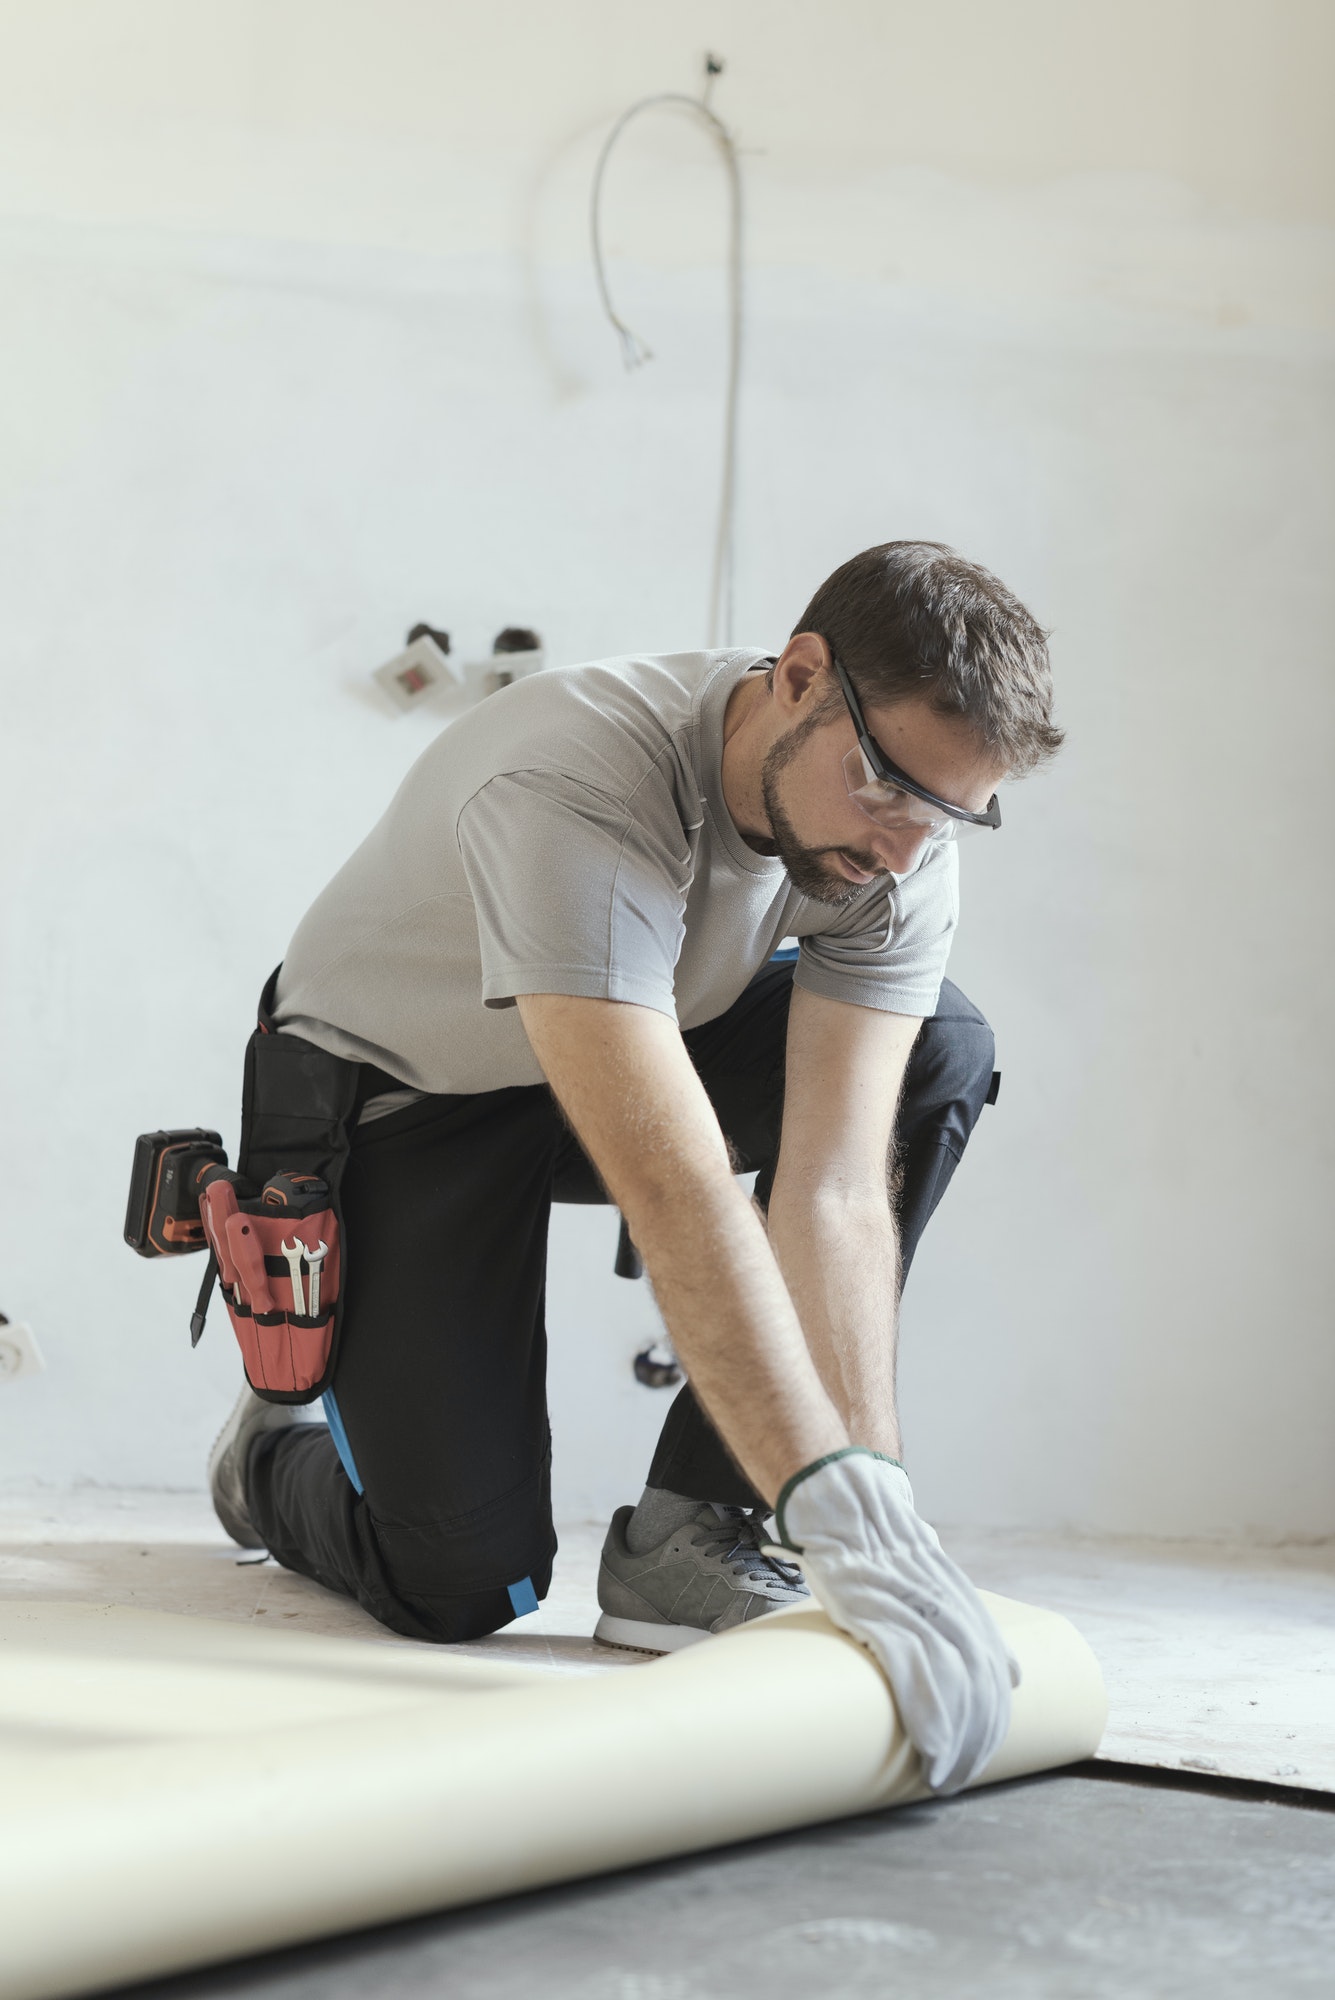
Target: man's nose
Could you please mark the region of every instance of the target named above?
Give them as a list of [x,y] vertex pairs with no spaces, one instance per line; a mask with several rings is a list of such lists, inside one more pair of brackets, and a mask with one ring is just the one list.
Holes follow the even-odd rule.
[[911,825],[894,829],[878,829],[878,835],[873,844],[878,857],[888,872],[904,873],[913,867],[929,835],[928,830]]

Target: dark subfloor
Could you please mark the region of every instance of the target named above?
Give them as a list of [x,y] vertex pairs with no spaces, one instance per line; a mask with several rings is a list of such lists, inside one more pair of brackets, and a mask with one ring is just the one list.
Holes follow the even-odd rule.
[[[906,1808],[384,1929],[135,1989],[157,2000],[420,2000],[851,2000],[888,1994],[906,2000],[975,1995],[997,2000],[1282,2000],[1289,1995],[1335,1995],[1335,1811],[1325,1794],[1300,1802],[1259,1792],[1131,1777],[1122,1768],[1087,1766],[950,1801]],[[782,1735],[738,1713],[729,1755],[782,1757]]]

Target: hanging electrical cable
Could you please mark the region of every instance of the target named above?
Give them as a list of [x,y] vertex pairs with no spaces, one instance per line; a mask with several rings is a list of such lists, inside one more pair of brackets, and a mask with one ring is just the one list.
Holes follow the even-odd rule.
[[601,149],[591,185],[590,224],[594,270],[603,307],[618,337],[625,366],[629,371],[654,358],[650,347],[616,312],[609,289],[601,226],[602,191],[609,158],[628,125],[646,111],[669,105],[684,107],[700,119],[720,148],[728,180],[729,224],[727,264],[728,339],[720,488],[709,600],[708,642],[711,647],[732,642],[733,617],[739,397],[742,347],[743,297],[743,232],[741,176],[737,147],[731,132],[709,106],[713,81],[723,70],[721,59],[706,57],[706,84],[701,98],[678,92],[659,93],[634,103],[614,124]]

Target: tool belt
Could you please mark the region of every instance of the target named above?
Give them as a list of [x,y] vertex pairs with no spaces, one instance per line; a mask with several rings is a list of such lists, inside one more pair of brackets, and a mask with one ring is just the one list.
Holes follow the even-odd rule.
[[272,1013],[278,970],[265,986],[245,1060],[239,1157],[234,1172],[223,1165],[207,1166],[200,1176],[199,1210],[211,1259],[190,1331],[197,1344],[216,1278],[253,1392],[270,1402],[296,1404],[314,1401],[330,1386],[335,1367],[345,1291],[346,1257],[339,1192],[357,1117],[379,1071],[330,1054],[297,1036],[277,1032]]

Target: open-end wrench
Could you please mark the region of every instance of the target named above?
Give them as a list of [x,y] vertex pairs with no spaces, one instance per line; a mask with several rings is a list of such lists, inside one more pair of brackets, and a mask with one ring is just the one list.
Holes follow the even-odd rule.
[[280,1252],[288,1263],[293,1299],[293,1308],[296,1316],[306,1316],[306,1306],[301,1273],[302,1258],[307,1253],[304,1244],[297,1238],[292,1243],[280,1242]]
[[328,1245],[321,1239],[315,1249],[306,1248],[306,1258],[309,1269],[309,1302],[308,1315],[313,1318],[318,1316],[320,1308],[321,1267],[328,1254]]

